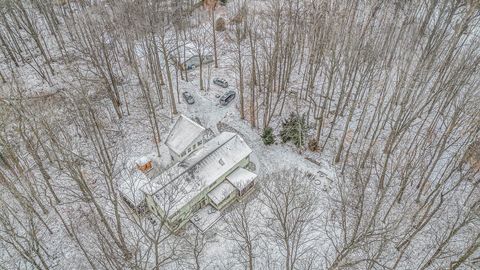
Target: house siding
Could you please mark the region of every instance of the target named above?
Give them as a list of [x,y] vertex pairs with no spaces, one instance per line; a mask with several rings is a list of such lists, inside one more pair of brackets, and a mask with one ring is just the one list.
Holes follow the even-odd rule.
[[[202,145],[205,143],[204,136],[205,138],[205,132],[202,132],[193,142],[186,147],[184,151],[178,154],[171,150],[170,149],[170,154],[172,158],[172,160],[176,161],[180,161],[187,157],[189,154],[196,150]],[[199,143],[197,142],[201,142],[200,146],[196,145]]]

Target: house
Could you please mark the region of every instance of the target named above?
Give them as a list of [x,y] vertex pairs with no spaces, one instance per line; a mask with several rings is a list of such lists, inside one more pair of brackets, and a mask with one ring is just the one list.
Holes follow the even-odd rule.
[[201,59],[199,53],[194,44],[190,43],[187,43],[178,47],[177,47],[169,52],[169,56],[171,60],[183,70],[190,70],[200,66],[200,64],[205,65],[215,62],[211,50],[207,49],[201,54]]
[[[185,116],[181,115],[177,120],[166,140],[172,159],[173,164],[162,172],[148,180],[140,179],[141,184],[132,184],[136,189],[125,191],[136,194],[129,196],[136,201],[129,203],[134,207],[146,205],[151,212],[160,219],[173,231],[179,231],[200,209],[208,207],[208,213],[219,216],[217,212],[222,210],[236,201],[241,199],[253,189],[257,175],[247,170],[247,166],[250,162],[251,149],[239,135],[231,132],[223,132],[211,139],[205,139],[205,128]],[[204,226],[210,226],[210,222]],[[123,197],[128,199],[129,195]]]
[[179,161],[183,159],[192,152],[199,148],[204,142],[206,138],[206,129],[194,121],[188,118],[183,115],[180,115],[166,139],[165,143],[169,149],[171,157],[173,161]]
[[120,196],[125,204],[136,213],[141,214],[145,213],[147,207],[145,198],[145,194],[141,191],[141,187],[149,183],[150,180],[144,172],[138,168],[136,162],[129,162],[124,170],[121,171],[121,181],[118,188],[120,192]]
[[205,55],[203,55],[201,59],[199,55],[194,55],[190,57],[186,60],[184,62],[182,68],[188,70],[195,69],[195,68],[200,66],[201,64],[204,65],[215,62],[214,61],[213,56],[209,54]]

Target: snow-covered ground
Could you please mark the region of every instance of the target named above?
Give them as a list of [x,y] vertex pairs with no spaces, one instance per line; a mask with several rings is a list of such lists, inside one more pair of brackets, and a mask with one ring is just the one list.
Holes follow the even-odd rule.
[[[47,260],[45,269],[91,269],[89,258],[101,269],[149,269],[154,267],[154,250],[166,256],[172,250],[176,251],[161,267],[167,269],[245,269],[245,259],[239,250],[243,248],[232,235],[232,223],[245,205],[253,227],[252,232],[257,237],[255,247],[256,269],[284,269],[285,247],[278,234],[281,230],[266,207],[265,187],[274,188],[281,176],[295,169],[304,172],[300,183],[308,187],[308,194],[314,193],[316,219],[310,225],[306,243],[299,249],[313,262],[300,260],[294,269],[324,269],[341,262],[346,268],[355,269],[360,265],[370,269],[415,268],[433,269],[447,267],[478,242],[478,205],[478,174],[465,170],[461,158],[467,143],[478,137],[476,126],[478,91],[469,89],[478,83],[473,63],[478,63],[475,32],[468,22],[479,22],[463,9],[469,5],[450,6],[449,1],[423,1],[413,16],[402,4],[385,2],[379,7],[367,1],[352,10],[347,2],[324,2],[318,7],[315,1],[251,1],[250,10],[256,17],[252,25],[260,67],[259,76],[267,77],[271,71],[282,72],[281,68],[270,68],[269,64],[281,66],[269,53],[280,53],[267,47],[273,44],[284,50],[301,51],[296,47],[285,46],[281,39],[289,33],[287,11],[295,13],[295,2],[322,15],[321,43],[299,31],[298,35],[304,55],[293,57],[293,70],[286,84],[284,110],[275,109],[270,124],[278,134],[282,120],[291,112],[308,114],[308,139],[315,137],[318,113],[322,100],[329,100],[319,135],[323,152],[313,152],[278,142],[266,147],[260,136],[263,127],[252,128],[249,121],[240,119],[237,81],[239,77],[232,26],[228,24],[226,32],[218,33],[219,68],[214,68],[213,63],[203,67],[204,90],[200,90],[199,67],[188,72],[188,82],[182,79],[170,63],[178,114],[172,116],[167,83],[162,85],[163,105],[155,95],[155,80],[147,63],[146,39],[141,36],[133,38],[120,30],[107,38],[108,47],[118,37],[117,55],[109,55],[121,94],[121,117],[117,116],[104,86],[112,83],[101,77],[82,46],[65,34],[67,56],[62,55],[43,18],[31,10],[45,44],[49,48],[55,73],[50,75],[49,83],[40,77],[30,55],[15,68],[5,51],[0,57],[0,70],[9,82],[0,84],[0,106],[1,146],[6,142],[19,157],[20,165],[11,170],[1,168],[0,211],[0,237],[7,237],[0,247],[0,268],[32,269],[32,264],[21,259],[40,251]],[[194,222],[205,224],[218,219],[214,226],[200,236],[191,224],[179,235],[170,235],[159,247],[151,244],[168,234],[153,225],[148,217],[139,218],[122,204],[118,215],[113,206],[112,187],[123,181],[121,171],[133,159],[149,156],[161,170],[169,166],[171,162],[164,140],[179,114],[184,114],[216,133],[227,131],[238,133],[253,150],[251,159],[258,175],[256,190],[242,201],[220,213],[208,213]],[[115,1],[88,1],[85,7],[75,4],[74,13],[79,24],[85,14],[121,23],[115,16],[139,12],[132,6],[114,6],[120,10],[108,9]],[[144,82],[149,85],[160,132],[158,156],[147,104],[132,64],[121,50],[128,45],[133,45]],[[202,10],[203,16],[187,15],[196,19],[181,41],[201,32],[209,35],[211,29],[208,14]],[[128,248],[138,257],[126,259],[107,230],[104,223],[124,232]],[[26,31],[19,31],[19,39],[32,50],[40,66],[46,64]],[[309,61],[322,63],[313,89],[307,90]],[[113,178],[105,177],[104,158],[96,152],[103,147],[112,155]],[[238,15],[238,1],[218,9],[217,15],[228,19]],[[47,170],[41,171],[26,147],[32,141]],[[48,173],[61,200],[56,204],[44,182],[44,173]],[[79,176],[86,181],[99,205],[94,205],[76,181]],[[391,155],[386,146],[396,122],[400,133]],[[227,106],[219,105],[219,97],[229,90],[236,91],[237,97]],[[265,106],[265,89],[257,89],[257,112],[261,115]],[[106,139],[106,146],[88,137],[95,133],[94,122]],[[250,68],[249,36],[243,46],[246,73]],[[463,22],[467,31],[460,36],[458,46],[450,47],[450,43]],[[309,49],[317,46],[325,49],[320,58],[311,60]],[[211,83],[215,77],[226,79],[230,86],[226,89]],[[196,103],[189,105],[183,100],[182,91],[193,94]],[[174,32],[164,33],[168,49],[173,48]],[[422,32],[412,45],[404,34]],[[423,12],[435,14],[419,29]],[[280,13],[269,14],[277,3],[286,4]],[[297,26],[317,31],[304,25],[303,14],[295,19]],[[455,52],[450,63],[443,62],[447,51]],[[355,38],[362,30],[369,37],[357,42]],[[305,97],[297,98],[306,91],[312,91],[312,102]],[[160,53],[159,66],[165,73],[165,61]],[[343,153],[339,149],[341,134],[345,134]],[[444,27],[444,41],[434,31]],[[194,252],[200,252],[200,267],[196,265]],[[335,166],[331,164],[337,152],[342,155]],[[87,102],[95,118],[85,114]],[[5,21],[0,21],[0,34],[5,33]],[[389,61],[382,61],[384,51],[390,52]],[[417,189],[422,181],[426,185],[424,194]],[[377,184],[379,178],[385,178],[385,189]],[[281,42],[272,40],[279,28]],[[366,22],[371,12],[373,25],[367,27]],[[13,44],[17,37],[7,36],[7,43]],[[26,253],[17,252],[23,245],[29,247]],[[373,65],[373,72],[365,67],[363,61]],[[478,259],[478,244],[471,254]],[[416,7],[414,2],[404,3],[407,8]],[[458,10],[458,15],[447,16],[451,10]],[[130,21],[143,26],[144,19]],[[466,104],[472,112],[460,110]],[[47,152],[61,157],[54,157],[46,158]],[[245,92],[246,103],[253,99]],[[63,23],[60,31],[70,31]],[[128,29],[127,25],[119,25],[119,30]],[[415,99],[407,94],[412,88]],[[395,12],[399,18],[388,19]],[[456,80],[457,73],[466,78]],[[11,13],[5,13],[12,23]],[[13,52],[25,56],[25,51]],[[381,31],[389,33],[385,39]]]

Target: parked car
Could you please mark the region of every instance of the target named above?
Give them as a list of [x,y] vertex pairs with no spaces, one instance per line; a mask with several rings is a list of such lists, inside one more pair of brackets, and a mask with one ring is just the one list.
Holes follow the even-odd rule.
[[220,99],[220,104],[224,106],[229,104],[235,97],[236,93],[233,91],[227,91]]
[[224,88],[227,88],[228,86],[228,82],[225,80],[221,78],[214,78],[213,81],[213,83],[220,86]]
[[193,97],[189,92],[186,91],[182,93],[182,95],[185,101],[189,104],[194,104],[195,102],[194,98]]

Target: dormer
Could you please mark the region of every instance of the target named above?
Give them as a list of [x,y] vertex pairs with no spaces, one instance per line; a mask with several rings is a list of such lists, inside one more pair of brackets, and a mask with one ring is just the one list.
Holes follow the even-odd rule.
[[171,158],[176,162],[184,159],[193,152],[202,146],[205,141],[204,139],[205,135],[205,128],[200,125],[191,119],[183,115],[180,115],[166,139],[165,143],[169,150]]

